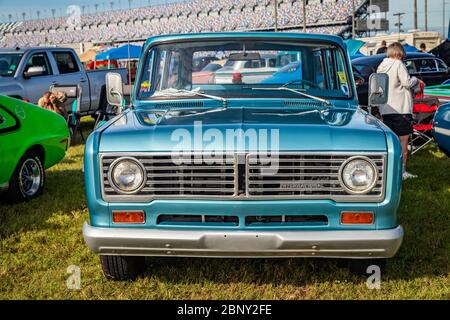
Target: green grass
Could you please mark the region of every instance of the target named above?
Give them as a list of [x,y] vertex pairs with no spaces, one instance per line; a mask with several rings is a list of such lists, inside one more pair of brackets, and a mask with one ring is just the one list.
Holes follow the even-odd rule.
[[[345,268],[340,268],[336,260],[306,259],[218,259],[156,258],[148,259],[146,273],[134,282],[108,282],[103,276],[98,257],[89,251],[83,240],[81,230],[83,222],[89,218],[85,202],[83,175],[81,171],[83,151],[83,145],[79,144],[71,147],[65,159],[47,172],[47,185],[44,195],[30,202],[16,205],[0,205],[0,299],[450,299],[450,160],[431,146],[413,158],[409,164],[409,170],[419,175],[419,179],[408,181],[404,184],[401,207],[399,215],[406,232],[403,245],[396,257],[390,260],[383,276],[380,290],[368,290],[364,279],[350,275]],[[72,291],[66,288],[67,268],[70,264],[81,267],[81,289]],[[85,126],[93,124],[84,122]]]

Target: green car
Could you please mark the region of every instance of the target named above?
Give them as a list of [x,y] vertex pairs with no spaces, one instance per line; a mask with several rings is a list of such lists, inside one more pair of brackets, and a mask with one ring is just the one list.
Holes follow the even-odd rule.
[[31,199],[42,193],[45,180],[45,170],[62,160],[69,145],[69,131],[65,119],[57,114],[21,100],[0,95],[0,190],[3,198],[9,202],[17,202]]

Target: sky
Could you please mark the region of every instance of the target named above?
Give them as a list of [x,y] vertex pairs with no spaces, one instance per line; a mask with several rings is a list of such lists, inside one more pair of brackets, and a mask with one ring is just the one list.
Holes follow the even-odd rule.
[[[48,0],[44,1],[36,0],[22,0],[18,1],[4,0],[0,0],[0,21],[9,22],[8,14],[12,14],[14,21],[17,14],[18,19],[22,21],[22,12],[26,12],[26,19],[32,18],[36,19],[38,9],[40,12],[40,17],[52,17],[51,9],[56,9],[55,16],[65,15],[66,8],[71,5],[85,6],[85,12],[95,13],[95,4],[98,4],[98,11],[111,10],[111,2],[113,2],[113,10],[129,8],[130,0]],[[445,32],[445,37],[447,37],[450,14],[450,0],[428,0],[428,29],[431,31]],[[403,29],[406,31],[413,28],[413,0],[390,0],[390,11],[387,16],[391,21],[390,23],[391,31],[397,31],[394,25],[397,21],[392,15],[399,12],[406,13],[403,17]],[[161,4],[173,2],[181,2],[185,0],[131,0],[131,8],[146,6],[150,4]],[[424,29],[424,6],[425,0],[418,0],[418,21],[420,29]],[[444,1],[446,7],[444,12]]]

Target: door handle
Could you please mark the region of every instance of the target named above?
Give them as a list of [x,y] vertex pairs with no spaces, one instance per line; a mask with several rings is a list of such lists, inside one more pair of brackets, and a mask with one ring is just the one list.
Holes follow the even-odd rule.
[[83,83],[87,81],[87,79],[82,79],[84,78],[80,79],[80,82]]
[[57,86],[58,84],[58,82],[56,81],[52,81],[52,85],[53,85]]

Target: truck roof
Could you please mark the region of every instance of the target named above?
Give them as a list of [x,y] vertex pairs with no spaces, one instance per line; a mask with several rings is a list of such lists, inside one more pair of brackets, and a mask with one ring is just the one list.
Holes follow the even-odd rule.
[[335,43],[341,46],[345,46],[343,40],[338,36],[319,34],[315,34],[287,32],[222,32],[218,33],[196,33],[186,34],[166,35],[162,35],[151,37],[146,41],[146,46],[153,42],[157,42],[186,40],[217,39],[219,40],[225,38],[250,38],[261,39],[268,38],[280,40],[287,39],[297,39],[318,41],[321,40]]
[[22,48],[18,47],[16,48],[0,48],[0,53],[24,53],[31,50],[44,50],[42,51],[51,50],[72,50],[71,48],[53,47],[26,47]]

